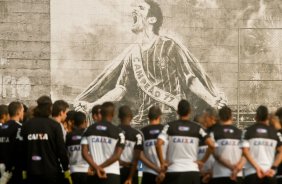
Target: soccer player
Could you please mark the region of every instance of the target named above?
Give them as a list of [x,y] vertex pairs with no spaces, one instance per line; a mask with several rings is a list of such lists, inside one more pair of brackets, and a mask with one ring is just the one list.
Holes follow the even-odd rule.
[[67,133],[65,128],[64,125],[67,115],[68,109],[69,111],[69,107],[68,103],[62,100],[57,100],[59,101],[55,101],[52,108],[52,118],[60,124],[63,134],[64,141],[66,138],[66,133]]
[[22,103],[18,102],[14,101],[16,102],[11,102],[8,107],[8,111],[9,113],[10,119],[6,124],[8,128],[7,129],[9,135],[10,147],[9,154],[11,155],[10,160],[11,158],[10,162],[12,167],[12,177],[10,181],[7,183],[12,184],[20,184],[23,182],[22,179],[22,173],[23,169],[22,167],[22,163],[23,157],[22,159],[22,154],[18,154],[23,152],[23,139],[21,135],[22,123],[24,115],[24,108]]
[[[178,105],[179,120],[174,121],[169,123],[165,125],[161,133],[158,137],[156,147],[159,160],[161,164],[161,170],[167,170],[166,176],[164,182],[166,184],[180,184],[184,183],[189,184],[200,184],[200,177],[199,168],[197,160],[197,153],[199,146],[199,142],[203,139],[212,151],[214,148],[214,144],[212,140],[208,135],[204,129],[198,124],[194,122],[189,120],[191,112],[191,108],[189,102],[185,100],[181,100]],[[167,142],[168,140],[167,163],[165,161],[163,157],[162,146],[166,140]],[[203,160],[201,163],[205,161]]]
[[[9,156],[10,155],[6,153],[8,152],[3,150],[8,150],[9,144],[9,139],[7,134],[5,130],[8,127],[4,124],[9,120],[8,106],[6,105],[0,105],[0,151],[0,178],[2,177],[6,170],[6,165],[4,164],[8,161],[7,156]],[[9,173],[5,174],[8,176],[9,176]],[[1,179],[0,181],[1,183]]]
[[25,154],[24,164],[26,171],[29,184],[61,184],[61,180],[62,170],[64,171],[65,178],[70,180],[69,162],[66,150],[61,127],[55,120],[48,118],[51,116],[52,108],[52,103],[51,99],[47,96],[41,96],[37,101],[37,106],[34,110],[34,118],[30,119],[30,120],[23,124],[22,131],[25,147],[24,156]]
[[137,169],[138,161],[140,154],[140,153],[143,148],[143,137],[141,133],[137,130],[131,127],[130,124],[132,120],[133,116],[133,114],[131,110],[128,106],[121,106],[119,109],[119,113],[118,117],[119,117],[121,123],[119,127],[124,131],[126,141],[125,146],[125,147],[119,161],[120,161],[120,174],[121,184],[127,183],[131,184],[138,184],[138,174]]
[[245,162],[245,158],[243,158],[242,151],[240,147],[240,143],[242,131],[234,126],[233,127],[232,110],[226,106],[219,110],[219,115],[220,123],[218,126],[214,127],[210,134],[210,136],[216,141],[216,146],[214,154],[215,162],[213,168],[213,177],[212,184],[236,184],[237,182],[231,179],[233,171],[236,167],[238,173],[238,177],[242,180],[242,169]]
[[218,113],[216,109],[212,108],[208,108],[204,110],[203,115],[203,121],[204,127],[208,128],[207,129],[208,134],[215,126],[216,128],[216,126],[218,122]]
[[[207,160],[204,164],[200,169],[201,181],[202,184],[207,184],[211,183],[212,175],[212,168],[214,163],[214,159],[210,152],[207,156],[206,153],[207,155],[208,146],[206,145],[204,140],[201,140],[199,144],[198,155],[198,160],[200,160],[204,159],[205,156],[209,158]],[[198,123],[204,127],[205,129],[209,129],[210,128],[209,125],[212,126],[214,125],[215,121],[211,123],[207,123],[207,119],[209,120],[213,120],[214,118],[206,118],[207,116],[207,111],[204,112],[206,113],[196,115],[194,118],[194,121]],[[213,117],[215,117],[214,115]]]
[[0,105],[0,126],[1,126],[9,120],[8,106],[6,105]]
[[88,163],[94,170],[96,174],[93,176],[88,177],[88,183],[91,184],[95,183],[104,184],[120,184],[120,169],[118,161],[123,150],[125,145],[125,136],[121,129],[112,124],[113,116],[114,118],[115,107],[113,103],[109,102],[105,102],[101,107],[101,111],[102,121],[99,123],[93,124],[88,128],[84,134],[81,142],[82,146],[82,154],[84,158]]
[[67,134],[66,139],[66,144],[70,161],[70,168],[73,184],[87,184],[87,174],[89,166],[87,162],[82,158],[81,149],[81,142],[82,136],[87,126],[87,124],[86,115],[82,112],[76,112],[74,115],[74,124],[73,131]]
[[[282,107],[280,108],[276,111],[275,115],[271,117],[271,123],[275,128],[276,130],[282,134]],[[278,168],[276,176],[277,182],[278,184],[282,183],[282,164],[280,164]]]
[[[161,109],[157,106],[152,106],[149,110],[148,116],[150,123],[149,125],[141,129],[142,132],[144,137],[144,143],[143,150],[140,155],[140,159],[143,163],[144,166],[143,171],[142,184],[156,184],[156,179],[160,172],[160,162],[159,162],[155,147],[157,140],[158,137],[162,130],[164,126],[160,124],[161,120],[161,116],[162,114]],[[164,159],[165,159],[166,144],[164,144],[164,146],[162,150],[163,151]]]
[[[249,184],[276,184],[275,174],[276,170],[279,165],[281,161],[282,155],[282,147],[281,143],[282,139],[281,133],[277,132],[274,127],[268,125],[268,111],[267,107],[263,106],[259,106],[256,112],[256,121],[258,122],[244,130],[242,138],[243,138],[242,146],[243,153],[247,160],[248,161],[245,167],[245,176],[244,183]],[[275,154],[277,149],[277,153],[276,157]]]
[[100,122],[102,118],[101,115],[101,105],[95,105],[92,109],[91,113],[92,111],[92,118],[94,123]]

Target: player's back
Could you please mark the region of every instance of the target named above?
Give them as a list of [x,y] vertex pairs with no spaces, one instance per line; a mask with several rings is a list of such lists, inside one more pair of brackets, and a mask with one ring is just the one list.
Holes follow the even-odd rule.
[[68,152],[70,164],[70,169],[72,173],[77,173],[75,172],[82,173],[86,173],[88,170],[89,166],[87,162],[83,159],[81,152],[81,142],[82,136],[85,130],[85,129],[74,128],[72,132],[68,133],[66,136],[66,145]]
[[[281,142],[281,140],[279,140],[278,133],[273,127],[260,123],[255,123],[255,124],[247,128],[243,133],[243,147],[248,147],[252,156],[257,162],[259,166],[266,170],[270,168],[273,162],[275,156],[277,144]],[[247,175],[255,173],[256,171],[249,162],[247,162],[246,167],[246,173]]]
[[[142,132],[144,137],[144,143],[143,150],[146,157],[152,162],[156,165],[160,166],[160,165],[156,151],[155,144],[156,146],[157,139],[162,130],[164,126],[165,125],[159,124],[157,125],[149,125],[141,129]],[[153,174],[157,174],[155,171],[149,168],[144,164],[144,172],[148,172]],[[163,154],[165,158],[166,153],[165,155],[167,144],[166,142],[163,149]]]
[[200,140],[206,138],[207,134],[201,126],[194,122],[187,120],[176,120],[178,121],[171,122],[164,126],[163,130],[159,137],[164,140],[168,137],[168,148],[167,157],[169,164],[168,172],[180,172],[195,171],[199,171],[198,166],[195,162],[197,159],[197,154]]
[[[101,164],[113,155],[114,152],[117,145],[122,141],[124,145],[125,139],[124,134],[123,134],[121,129],[111,123],[112,122],[103,121],[102,122],[94,124],[91,125],[86,131],[83,136],[82,143],[83,144],[88,144],[90,153],[93,159],[98,165]],[[117,160],[116,162],[106,168],[105,169],[106,173],[119,174],[119,164]]]
[[[216,148],[215,150],[216,154],[220,156],[223,160],[225,160],[233,165],[237,164],[241,158],[242,154],[242,151],[240,147],[240,143],[242,134],[242,131],[236,127],[232,125],[219,125],[213,129],[210,134],[214,139],[216,144]],[[221,177],[228,177],[232,174],[231,170],[225,167],[220,163],[216,161],[215,162],[213,169],[213,176],[214,178]],[[240,171],[239,176],[242,176],[242,173]]]
[[133,161],[133,157],[134,149],[142,149],[142,137],[141,133],[137,130],[128,125],[120,125],[119,128],[121,128],[123,131],[125,135],[126,143],[125,142],[125,147],[122,154],[120,158],[121,161],[129,163]]
[[35,117],[24,124],[22,129],[22,133],[26,150],[27,170],[29,174],[36,175],[43,175],[56,174],[61,172],[60,162],[66,171],[68,167],[68,159],[66,151],[61,128],[59,124],[53,120],[49,118],[41,117]]

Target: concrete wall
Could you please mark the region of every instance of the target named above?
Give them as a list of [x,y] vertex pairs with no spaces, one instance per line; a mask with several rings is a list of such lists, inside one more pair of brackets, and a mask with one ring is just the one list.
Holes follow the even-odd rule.
[[50,86],[51,82],[50,77],[50,4],[49,0],[1,0],[0,3],[0,95],[1,103],[7,103],[18,98],[28,104],[32,104],[39,95],[46,94],[50,94]]

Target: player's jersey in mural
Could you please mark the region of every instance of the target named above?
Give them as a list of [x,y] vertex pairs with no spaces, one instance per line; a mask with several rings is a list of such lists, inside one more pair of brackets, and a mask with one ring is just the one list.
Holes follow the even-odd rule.
[[161,107],[164,114],[163,122],[167,122],[175,118],[175,110],[178,102],[182,99],[188,99],[191,103],[195,111],[200,108],[204,109],[209,106],[204,100],[200,99],[197,95],[193,94],[189,88],[194,77],[198,79],[212,96],[217,96],[218,92],[215,88],[197,60],[188,50],[188,49],[176,42],[172,39],[164,36],[159,36],[152,44],[151,46],[145,49],[141,49],[138,44],[134,44],[115,59],[114,58],[113,63],[102,72],[85,91],[78,96],[76,100],[80,101],[95,102],[109,91],[113,89],[117,86],[123,88],[126,93],[120,100],[131,106],[137,115],[135,116],[134,121],[136,123],[143,123],[147,121],[147,117],[148,109],[153,105],[158,105]]
[[[216,146],[215,153],[221,157],[227,162],[228,162],[233,165],[237,164],[241,158],[242,154],[242,151],[240,147],[241,134],[242,134],[241,130],[231,125],[217,125],[219,126],[215,126],[210,135],[214,140],[216,144],[215,143]],[[224,166],[222,164],[215,160],[215,162],[213,166],[213,178],[226,177],[230,177],[232,173],[232,171]],[[242,172],[241,172],[237,174],[239,175],[238,176],[242,177]]]
[[[109,122],[102,122],[100,123],[91,125],[86,131],[83,135],[81,143],[89,146],[89,150],[93,159],[99,165],[106,161],[108,159],[112,156],[115,150],[116,146],[123,148],[124,148],[125,144],[125,137],[121,129],[117,127]],[[117,161],[105,168],[105,172],[109,174],[115,174],[119,175],[120,173],[119,162]]]
[[[183,54],[180,48],[173,40],[163,37],[162,38],[158,38],[155,42],[149,49],[142,51],[140,56],[142,61],[143,66],[138,68],[138,65],[135,65],[134,56],[136,53],[132,54],[132,57],[125,63],[123,67],[122,72],[118,80],[117,85],[123,86],[128,90],[135,84],[139,85],[138,92],[138,96],[137,101],[139,109],[138,110],[138,114],[135,118],[135,121],[140,122],[144,121],[147,117],[148,112],[149,108],[153,105],[159,105],[161,109],[164,114],[173,114],[173,105],[167,104],[161,101],[163,99],[156,99],[157,95],[157,90],[148,85],[147,89],[145,83],[144,89],[140,88],[140,83],[142,83],[142,78],[138,74],[143,70],[149,82],[150,82],[156,87],[174,96],[174,98],[179,100],[186,97],[184,91],[188,91],[189,82],[191,81],[191,78],[195,77],[191,71],[189,71],[189,67],[185,67],[183,62],[179,62],[181,59],[181,54]],[[134,51],[138,53],[138,50]]]
[[[281,145],[282,138],[281,133],[276,131],[273,127],[265,125],[260,123],[257,123],[253,125],[244,130],[243,135],[242,147],[250,149],[250,153],[254,159],[262,169],[266,171],[270,169],[274,160],[276,152],[276,148]],[[247,176],[256,173],[256,171],[254,167],[248,162],[245,166],[245,175]]]
[[198,165],[194,162],[197,160],[197,155],[200,141],[205,139],[209,137],[205,130],[197,123],[191,121],[177,120],[178,121],[171,122],[165,125],[161,133],[158,138],[168,142],[167,158],[168,162],[168,168],[167,172],[182,172],[199,171]]

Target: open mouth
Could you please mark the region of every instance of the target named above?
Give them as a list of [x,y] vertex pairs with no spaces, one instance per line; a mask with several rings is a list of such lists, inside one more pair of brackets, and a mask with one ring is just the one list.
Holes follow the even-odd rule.
[[138,17],[137,19],[137,15],[134,11],[132,14],[133,22],[135,25],[137,23]]
[[137,23],[137,16],[133,16],[133,22],[134,24]]

